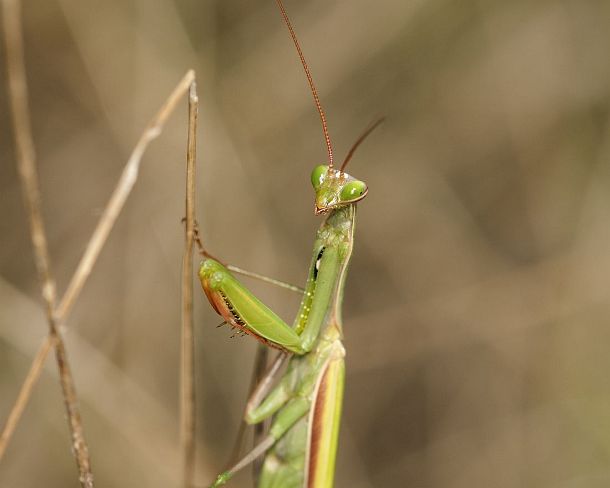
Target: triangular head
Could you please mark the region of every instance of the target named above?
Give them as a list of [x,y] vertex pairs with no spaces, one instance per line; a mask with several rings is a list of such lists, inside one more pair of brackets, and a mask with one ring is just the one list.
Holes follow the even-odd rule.
[[325,213],[338,207],[355,203],[361,200],[367,195],[368,189],[367,184],[355,178],[346,173],[341,170],[337,170],[327,165],[320,165],[315,167],[311,174],[311,180],[315,193],[315,214],[317,215]]
[[315,215],[322,214],[342,206],[354,204],[363,199],[368,194],[368,188],[366,183],[347,174],[344,170],[357,148],[363,141],[384,119],[380,118],[368,127],[360,136],[352,146],[339,170],[333,167],[332,162],[328,165],[319,165],[315,167],[311,174],[311,181],[316,195],[315,200]]

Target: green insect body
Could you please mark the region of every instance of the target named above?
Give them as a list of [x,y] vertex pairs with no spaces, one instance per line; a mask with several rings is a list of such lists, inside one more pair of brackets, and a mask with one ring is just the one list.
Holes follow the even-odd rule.
[[[250,424],[257,424],[271,418],[271,425],[267,436],[235,465],[217,477],[212,487],[224,485],[234,474],[260,456],[265,456],[258,482],[258,488],[332,488],[333,484],[345,375],[345,352],[342,342],[341,306],[349,261],[352,254],[357,203],[367,195],[367,185],[344,171],[355,150],[382,119],[375,122],[357,139],[338,170],[333,167],[333,152],[325,116],[311,75],[298,41],[281,0],[275,0],[290,33],[305,72],[321,122],[328,153],[328,165],[319,165],[312,171],[311,180],[315,193],[315,214],[327,216],[317,232],[308,277],[298,313],[292,325],[288,325],[235,278],[225,266],[205,253],[208,258],[201,263],[199,277],[204,291],[212,306],[230,326],[252,336],[265,345],[283,351],[254,390],[246,408],[245,421]],[[274,379],[286,358],[290,358],[281,379]],[[265,281],[278,282],[265,277]]]
[[[356,207],[355,203],[366,196],[366,185],[343,172],[324,166],[318,166],[311,175],[316,195],[316,213],[328,214],[317,232],[306,286],[298,313],[291,328],[252,294],[218,261],[209,258],[201,263],[199,275],[205,293],[213,306],[229,325],[255,337],[266,345],[280,349],[291,355],[286,371],[271,391],[246,410],[246,422],[254,424],[273,417],[269,433],[260,450],[265,456],[258,484],[259,488],[273,488],[332,487],[343,392],[345,351],[341,341],[342,337],[341,304],[348,264],[352,252]],[[238,462],[236,468],[220,475],[212,486],[222,486],[240,466]],[[357,189],[346,191],[347,184]]]

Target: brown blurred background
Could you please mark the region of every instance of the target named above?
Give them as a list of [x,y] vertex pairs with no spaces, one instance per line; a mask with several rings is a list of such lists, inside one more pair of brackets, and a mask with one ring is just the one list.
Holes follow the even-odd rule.
[[[292,1],[286,2],[325,106],[339,159],[370,120],[383,113],[388,120],[357,152],[349,172],[369,182],[370,194],[359,207],[357,236],[344,305],[348,371],[336,486],[357,488],[390,486],[418,488],[525,487],[606,487],[610,485],[610,126],[610,2],[580,0],[516,1],[480,0]],[[297,57],[273,1],[105,1],[33,0],[24,5],[27,66],[45,217],[59,290],[64,290],[102,209],[141,130],[188,67],[197,71],[201,104],[198,180],[198,218],[210,251],[237,265],[297,284],[304,282],[316,225],[308,172],[326,157],[319,122]],[[184,102],[145,157],[139,181],[69,322],[67,338],[98,486],[175,487],[178,474],[179,277],[181,264],[186,106]],[[3,423],[46,330],[16,171],[5,89],[4,51],[2,47],[0,103],[0,419]],[[196,286],[198,482],[206,483],[228,458],[246,396],[255,342],[246,338],[231,339]],[[78,486],[53,359],[48,364],[0,468],[1,487]],[[254,282],[253,289],[290,321],[299,298]],[[247,472],[233,486],[249,486]]]

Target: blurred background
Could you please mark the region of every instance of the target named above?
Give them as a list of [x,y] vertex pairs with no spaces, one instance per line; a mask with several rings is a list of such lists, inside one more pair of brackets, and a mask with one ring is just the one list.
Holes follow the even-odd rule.
[[[610,165],[610,61],[610,3],[590,0],[475,0],[285,1],[326,109],[339,160],[365,126],[380,114],[388,119],[356,153],[349,171],[369,184],[369,195],[359,208],[356,242],[344,303],[347,379],[336,486],[437,488],[506,487],[607,487],[610,483]],[[198,157],[198,219],[209,251],[236,265],[301,285],[305,280],[316,226],[309,172],[326,157],[319,121],[296,53],[273,1],[118,1],[35,0],[24,3],[26,58],[45,219],[59,290],[63,292],[136,139],[188,67],[197,71],[201,106]],[[177,486],[180,465],[178,426],[179,332],[186,105],[184,101],[145,156],[138,183],[68,323],[67,341],[98,486]],[[16,170],[6,97],[4,47],[0,71],[0,422],[4,422],[46,329]],[[206,483],[227,461],[244,406],[256,344],[249,338],[231,339],[196,284],[198,485]],[[0,487],[78,486],[54,360],[50,359],[0,467]],[[299,297],[250,281],[255,292],[291,322]],[[250,486],[247,471],[232,486]]]

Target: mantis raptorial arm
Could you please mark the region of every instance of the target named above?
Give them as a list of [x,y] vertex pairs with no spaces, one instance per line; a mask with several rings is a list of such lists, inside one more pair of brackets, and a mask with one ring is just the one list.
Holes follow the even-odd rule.
[[210,302],[221,316],[232,326],[256,338],[269,346],[301,355],[311,351],[318,337],[322,325],[326,318],[340,272],[345,268],[346,259],[351,251],[351,242],[353,238],[354,206],[342,207],[331,213],[318,231],[307,283],[294,329],[289,326],[268,307],[259,300],[217,260],[209,258],[202,262],[199,273],[202,286]]

